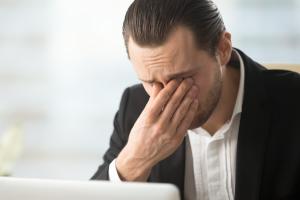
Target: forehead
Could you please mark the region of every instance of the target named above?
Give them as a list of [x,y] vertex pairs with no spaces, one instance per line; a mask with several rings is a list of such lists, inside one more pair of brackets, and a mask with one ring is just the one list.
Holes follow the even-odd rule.
[[134,61],[139,60],[144,58],[148,58],[155,57],[160,55],[173,57],[178,56],[178,53],[183,56],[190,55],[197,50],[196,45],[193,34],[189,29],[181,26],[180,26],[171,31],[171,32],[167,38],[167,39],[162,45],[154,46],[141,46],[136,43],[135,42],[131,37],[129,37],[128,44],[128,51],[130,59]]
[[170,34],[166,42],[162,45],[153,47],[149,46],[140,46],[134,42],[131,38],[129,38],[128,45],[128,51],[131,61],[136,72],[140,79],[145,80],[151,80],[165,77],[183,72],[186,72],[193,69],[195,66],[195,62],[199,49],[196,47],[193,35],[188,29],[184,28],[177,28]]

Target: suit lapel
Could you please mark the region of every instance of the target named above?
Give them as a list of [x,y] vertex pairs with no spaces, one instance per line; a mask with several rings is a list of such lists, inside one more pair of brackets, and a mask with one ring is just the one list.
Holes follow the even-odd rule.
[[237,147],[236,168],[236,180],[235,199],[238,200],[242,199],[245,200],[255,200],[259,199],[260,187],[261,183],[265,149],[267,136],[269,131],[269,123],[270,113],[266,101],[267,100],[263,80],[262,74],[265,69],[261,66],[253,61],[241,52],[239,52],[243,59],[245,67],[245,74],[244,97],[242,112],[239,131]]

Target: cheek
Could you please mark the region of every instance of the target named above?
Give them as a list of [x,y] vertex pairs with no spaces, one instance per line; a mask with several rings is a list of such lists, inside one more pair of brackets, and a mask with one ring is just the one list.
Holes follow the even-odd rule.
[[213,82],[214,76],[213,78],[210,74],[200,73],[193,77],[194,83],[197,86],[198,90],[198,98],[200,102],[203,102],[207,97],[212,87],[214,80]]
[[207,77],[204,76],[200,74],[198,75],[194,77],[193,76],[194,83],[198,90],[198,96],[203,96],[203,95],[207,89],[208,85],[207,81]]

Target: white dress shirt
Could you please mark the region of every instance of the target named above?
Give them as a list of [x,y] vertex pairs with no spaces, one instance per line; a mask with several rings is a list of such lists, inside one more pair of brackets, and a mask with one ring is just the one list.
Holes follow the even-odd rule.
[[[212,136],[204,129],[200,127],[192,130],[188,130],[186,141],[185,185],[185,189],[184,194],[185,200],[233,200],[235,191],[235,168],[236,154],[237,140],[240,121],[240,115],[242,111],[242,107],[244,88],[244,64],[242,59],[238,52],[235,51],[239,58],[240,66],[240,80],[237,98],[231,119],[226,123]],[[115,164],[115,160],[113,160],[109,167],[109,177],[110,181],[120,182],[121,180],[118,175]]]
[[240,116],[242,111],[242,107],[244,88],[244,63],[237,51],[235,51],[239,57],[240,69],[240,79],[238,93],[236,101],[231,119],[211,136],[207,131],[200,127],[192,130],[188,130],[188,138],[186,138],[186,156],[185,179],[185,189],[184,194],[185,200],[234,200],[235,188],[235,167],[236,155],[237,141],[240,122]]

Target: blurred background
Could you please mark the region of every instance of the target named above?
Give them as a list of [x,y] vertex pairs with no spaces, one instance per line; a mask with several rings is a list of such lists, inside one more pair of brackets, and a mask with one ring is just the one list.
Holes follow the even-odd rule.
[[[109,138],[112,131],[112,120],[118,106],[122,92],[126,87],[138,82],[130,63],[127,59],[121,32],[122,22],[126,11],[132,0],[116,0],[112,1],[96,0],[0,0],[0,174],[22,177],[83,180],[89,179],[102,161],[102,156],[108,146]],[[239,48],[253,58],[262,63],[300,63],[300,0],[217,0],[216,2],[223,16],[228,31],[232,33],[233,45]]]

